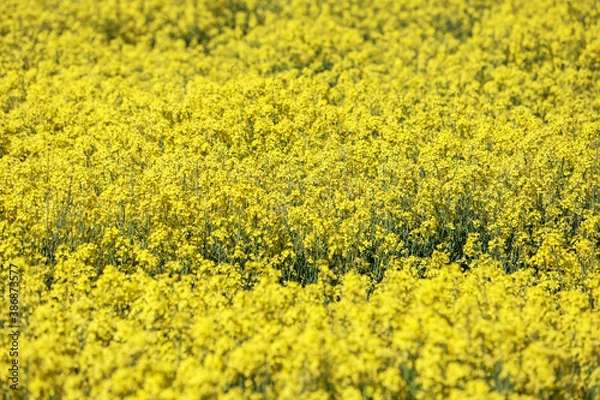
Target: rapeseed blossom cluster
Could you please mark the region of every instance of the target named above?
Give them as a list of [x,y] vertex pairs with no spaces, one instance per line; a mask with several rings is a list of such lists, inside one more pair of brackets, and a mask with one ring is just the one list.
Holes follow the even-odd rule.
[[[600,158],[600,10],[596,1],[512,0],[215,0],[3,0],[0,4],[0,268],[3,304],[10,304],[5,278],[14,265],[20,270],[20,389],[14,391],[3,374],[0,389],[3,399],[213,399],[399,399],[503,399],[598,398],[600,394]],[[0,329],[10,326],[7,307],[0,312]],[[7,351],[0,351],[2,370],[11,362]],[[10,336],[2,334],[0,348],[9,349]]]

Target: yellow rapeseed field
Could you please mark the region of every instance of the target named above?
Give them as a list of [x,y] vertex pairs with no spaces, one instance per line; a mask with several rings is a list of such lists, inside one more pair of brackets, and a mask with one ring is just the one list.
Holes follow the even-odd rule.
[[0,0],[0,378],[0,399],[349,399],[600,399],[600,2],[590,0]]

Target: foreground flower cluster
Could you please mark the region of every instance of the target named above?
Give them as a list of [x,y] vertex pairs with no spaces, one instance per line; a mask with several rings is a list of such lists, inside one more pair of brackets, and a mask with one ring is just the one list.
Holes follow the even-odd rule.
[[[0,391],[4,399],[210,399],[214,398],[351,399],[504,399],[597,398],[600,394],[600,56],[600,11],[596,1],[408,0],[339,1],[281,0],[175,1],[160,0],[5,0],[0,3],[0,256],[3,304],[11,304],[7,278],[14,267],[20,270],[19,390],[3,374]],[[2,372],[11,362],[8,305],[0,313]]]

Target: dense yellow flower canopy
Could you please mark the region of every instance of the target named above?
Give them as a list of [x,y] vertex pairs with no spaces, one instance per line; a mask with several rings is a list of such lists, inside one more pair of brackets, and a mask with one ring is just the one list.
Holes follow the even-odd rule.
[[[320,0],[1,0],[0,5],[0,269],[3,305],[0,314],[1,399],[523,399],[600,398],[600,8],[596,0]],[[16,340],[9,335],[16,315],[19,323],[18,355],[10,351]],[[18,389],[9,378],[14,359],[19,362]]]

